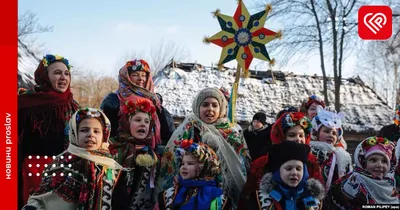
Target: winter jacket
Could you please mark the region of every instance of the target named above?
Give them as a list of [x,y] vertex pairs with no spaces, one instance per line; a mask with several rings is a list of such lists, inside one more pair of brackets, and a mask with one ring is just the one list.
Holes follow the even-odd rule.
[[271,144],[270,134],[272,125],[265,125],[265,126],[258,130],[254,130],[253,126],[251,125],[244,131],[243,136],[248,147],[249,152],[252,160],[253,161],[264,155],[266,155]]
[[244,209],[250,209],[255,210],[260,209],[279,210],[283,209],[290,210],[300,210],[302,209],[307,210],[311,209],[316,210],[322,209],[322,201],[325,196],[325,192],[324,187],[318,180],[314,179],[308,179],[305,189],[299,191],[299,193],[294,196],[289,198],[285,196],[279,185],[272,180],[272,173],[266,173],[263,177],[261,181],[259,186],[260,190],[255,190],[252,194],[248,203]]

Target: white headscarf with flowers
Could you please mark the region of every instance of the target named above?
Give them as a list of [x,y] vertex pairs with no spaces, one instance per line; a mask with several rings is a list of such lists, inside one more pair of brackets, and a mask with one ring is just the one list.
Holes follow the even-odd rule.
[[[97,109],[91,108],[84,108],[86,109],[81,109],[74,113],[69,123],[69,139],[70,143],[66,151],[72,154],[87,160],[106,166],[111,169],[123,169],[123,167],[114,160],[114,159],[102,156],[96,155],[89,151],[84,148],[78,147],[78,139],[77,132],[79,124],[81,120],[82,114],[83,114],[91,118],[95,118],[100,120],[103,127],[104,125],[103,132],[103,141],[101,146],[101,150],[106,151],[108,150],[109,142],[109,138],[111,129],[111,125],[109,120],[105,114],[101,111]],[[60,155],[64,154],[65,152],[61,154]]]

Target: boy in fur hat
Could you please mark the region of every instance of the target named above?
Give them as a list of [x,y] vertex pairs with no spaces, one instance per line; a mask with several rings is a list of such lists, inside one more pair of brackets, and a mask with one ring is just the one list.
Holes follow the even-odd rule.
[[400,204],[399,199],[399,195],[396,189],[393,173],[396,162],[394,144],[387,139],[382,137],[377,137],[370,137],[362,141],[355,150],[354,159],[356,166],[353,172],[338,180],[332,185],[329,196],[336,208],[345,209],[361,209],[361,204]]
[[267,166],[266,165],[267,172],[263,177],[260,183],[259,190],[256,190],[251,196],[249,204],[245,209],[285,209],[289,210],[306,209],[321,209],[322,203],[321,202],[325,195],[325,191],[323,186],[320,181],[308,177],[306,162],[311,148],[307,145],[289,141],[285,141],[279,144],[272,145],[269,154],[269,160]]
[[[274,124],[272,128],[271,134],[271,138],[272,144],[280,144],[286,141],[292,141],[303,144],[309,145],[310,141],[310,132],[312,127],[310,121],[303,113],[299,112],[286,112],[281,115]],[[239,202],[239,206],[241,209],[245,209],[249,195],[254,189],[258,189],[259,183],[262,177],[265,172],[266,165],[269,161],[269,153],[263,156],[252,162],[250,172],[247,178],[247,181],[241,195]],[[316,157],[310,153],[308,154],[307,167],[308,173],[310,178],[315,178],[321,181],[323,181],[319,164]]]

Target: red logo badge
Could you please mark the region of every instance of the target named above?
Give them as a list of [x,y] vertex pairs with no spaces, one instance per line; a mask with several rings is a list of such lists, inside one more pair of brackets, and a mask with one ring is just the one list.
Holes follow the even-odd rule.
[[392,35],[392,9],[388,6],[362,6],[358,11],[358,33],[361,39],[368,40],[385,40],[389,39]]

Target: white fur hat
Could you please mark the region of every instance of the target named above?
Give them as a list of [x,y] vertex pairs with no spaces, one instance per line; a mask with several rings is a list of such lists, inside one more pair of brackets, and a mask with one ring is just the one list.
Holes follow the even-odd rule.
[[311,123],[312,123],[312,129],[311,136],[312,140],[318,140],[318,135],[317,137],[318,132],[322,125],[326,126],[327,127],[337,129],[338,140],[341,140],[343,135],[342,123],[342,119],[343,121],[345,116],[343,112],[336,113],[336,111],[329,111],[321,106],[317,106],[317,114],[313,119]]

